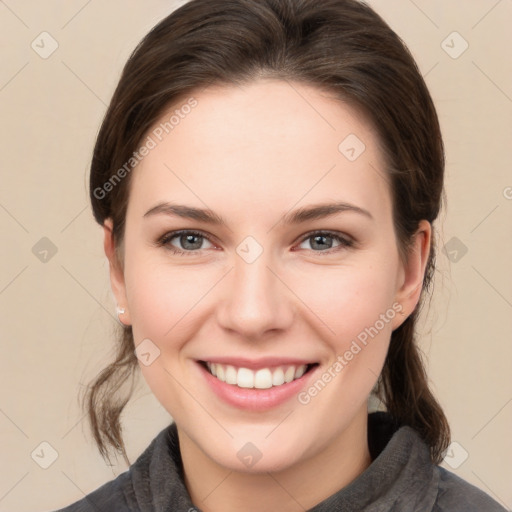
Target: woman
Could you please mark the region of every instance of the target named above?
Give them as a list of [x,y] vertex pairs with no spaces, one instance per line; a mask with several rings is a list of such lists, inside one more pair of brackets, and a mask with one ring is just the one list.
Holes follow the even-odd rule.
[[[449,424],[431,392],[415,341],[415,323],[434,270],[433,224],[439,212],[443,188],[444,154],[437,116],[423,79],[405,45],[375,12],[357,0],[192,0],[163,20],[144,38],[127,63],[98,135],[91,170],[91,199],[96,220],[103,226],[113,289],[123,330],[116,361],[104,370],[90,388],[87,407],[99,451],[107,458],[111,447],[126,457],[119,418],[130,393],[121,394],[139,366],[150,388],[174,420],[125,473],[65,510],[288,511],[498,511],[504,509],[481,491],[438,466],[449,443]],[[379,396],[387,412],[367,413],[370,396]]]

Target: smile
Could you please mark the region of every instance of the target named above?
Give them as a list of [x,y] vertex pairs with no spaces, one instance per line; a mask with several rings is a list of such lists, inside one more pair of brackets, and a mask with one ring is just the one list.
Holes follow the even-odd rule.
[[253,370],[245,367],[237,367],[227,364],[208,362],[204,363],[210,374],[219,380],[228,384],[242,388],[268,389],[274,387],[278,387],[291,382],[302,377],[314,364],[290,365],[285,365],[273,367],[266,367]]

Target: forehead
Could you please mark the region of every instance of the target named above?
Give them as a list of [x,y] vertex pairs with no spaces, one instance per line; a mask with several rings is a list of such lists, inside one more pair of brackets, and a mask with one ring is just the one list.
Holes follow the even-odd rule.
[[138,165],[132,178],[132,193],[145,204],[185,197],[196,205],[203,198],[222,206],[229,200],[233,206],[244,207],[252,200],[252,208],[267,209],[269,203],[279,202],[280,206],[292,206],[303,198],[308,203],[330,199],[344,199],[389,209],[389,196],[378,139],[373,126],[359,110],[311,86],[274,80],[260,80],[244,86],[215,86],[184,97],[165,112],[146,134],[155,145]]

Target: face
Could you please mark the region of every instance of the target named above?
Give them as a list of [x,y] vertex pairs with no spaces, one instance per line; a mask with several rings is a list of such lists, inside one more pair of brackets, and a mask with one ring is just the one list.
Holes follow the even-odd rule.
[[[422,224],[410,262],[400,262],[393,223],[391,196],[374,128],[357,110],[311,87],[264,79],[243,87],[212,87],[194,95],[194,108],[181,109],[180,121],[163,137],[161,125],[173,115],[167,112],[147,134],[157,143],[132,172],[123,248],[123,269],[115,265],[106,228],[106,253],[111,255],[113,288],[119,304],[127,310],[121,320],[133,326],[135,345],[141,348],[140,367],[150,388],[178,425],[179,432],[215,463],[244,472],[285,469],[313,457],[346,436],[354,422],[366,416],[366,401],[382,369],[392,332],[417,303],[429,244],[429,225]],[[261,457],[254,466],[248,460]]]

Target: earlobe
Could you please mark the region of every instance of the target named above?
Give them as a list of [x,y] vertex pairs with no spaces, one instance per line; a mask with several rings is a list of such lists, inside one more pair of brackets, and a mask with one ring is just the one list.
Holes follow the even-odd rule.
[[397,328],[414,310],[418,304],[422,289],[427,265],[430,253],[432,229],[430,223],[422,219],[414,236],[412,245],[409,250],[407,261],[402,266],[400,274],[400,280],[396,294],[395,301],[401,304],[404,315],[397,319],[400,323],[393,328]]
[[124,279],[124,271],[119,260],[115,239],[113,235],[113,223],[111,219],[106,219],[103,225],[104,235],[104,248],[105,254],[109,262],[109,266],[111,287],[117,304],[116,312],[119,320],[123,325],[130,325],[130,318],[127,304],[126,291]]

